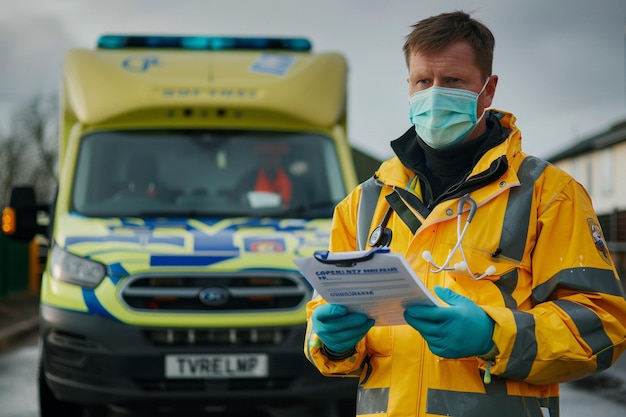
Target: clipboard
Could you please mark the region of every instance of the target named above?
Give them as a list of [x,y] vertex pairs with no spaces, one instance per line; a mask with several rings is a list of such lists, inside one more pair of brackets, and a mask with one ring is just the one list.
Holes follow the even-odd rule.
[[411,305],[428,305],[441,306],[441,302],[429,291],[410,266],[402,254],[390,252],[388,248],[374,248],[362,251],[342,252],[316,251],[312,257],[296,258],[294,262],[302,274],[313,288],[326,302],[345,305],[351,311],[364,313],[375,320],[375,325],[406,325],[403,315],[405,308]]

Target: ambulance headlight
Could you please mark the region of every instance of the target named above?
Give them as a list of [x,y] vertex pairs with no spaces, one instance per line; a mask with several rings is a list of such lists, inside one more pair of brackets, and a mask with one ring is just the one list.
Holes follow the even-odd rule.
[[106,268],[103,264],[74,255],[64,250],[57,245],[54,245],[52,250],[50,267],[52,276],[61,281],[87,288],[96,288],[106,275]]

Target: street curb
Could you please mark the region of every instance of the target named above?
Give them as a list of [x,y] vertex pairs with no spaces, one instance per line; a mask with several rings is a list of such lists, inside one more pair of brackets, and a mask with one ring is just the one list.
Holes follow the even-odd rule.
[[38,317],[36,316],[28,319],[22,320],[15,323],[0,330],[0,344],[8,343],[18,337],[24,334],[36,329],[38,325]]

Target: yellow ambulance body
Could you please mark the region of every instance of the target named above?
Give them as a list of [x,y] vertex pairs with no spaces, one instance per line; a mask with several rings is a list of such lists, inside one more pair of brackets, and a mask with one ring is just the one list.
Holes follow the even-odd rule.
[[[63,69],[59,158],[60,182],[52,216],[50,256],[42,279],[40,391],[42,416],[73,415],[86,408],[217,408],[287,404],[338,407],[341,413],[354,415],[354,380],[322,378],[301,355],[306,303],[312,292],[293,264],[293,259],[326,248],[334,205],[357,183],[346,133],[346,61],[339,53],[313,53],[307,39],[283,39],[102,35],[95,50],[74,49],[67,54]],[[288,183],[287,192],[277,189]]]

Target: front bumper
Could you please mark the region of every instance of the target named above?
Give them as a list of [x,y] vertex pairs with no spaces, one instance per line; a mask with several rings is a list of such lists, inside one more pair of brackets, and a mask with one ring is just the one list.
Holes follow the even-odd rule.
[[[355,401],[357,378],[328,378],[321,375],[305,358],[303,352],[304,326],[283,328],[285,336],[280,344],[269,346],[205,346],[155,344],[146,336],[146,332],[155,330],[132,326],[107,318],[69,311],[43,305],[40,309],[40,335],[42,343],[42,363],[47,383],[57,399],[89,405],[149,406],[164,406],[180,404],[202,406],[240,406],[244,404],[259,405],[318,403],[324,401],[344,400]],[[166,379],[165,374],[165,354],[233,354],[237,353],[266,353],[269,360],[269,374],[267,378],[227,379]]]

